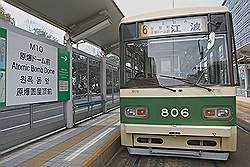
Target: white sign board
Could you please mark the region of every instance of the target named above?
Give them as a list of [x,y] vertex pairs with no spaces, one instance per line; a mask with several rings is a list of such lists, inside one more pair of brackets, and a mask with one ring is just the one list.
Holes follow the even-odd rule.
[[7,50],[6,73],[7,73],[6,84],[6,106],[44,102],[56,101],[58,98],[58,94],[57,63],[57,48],[49,45],[42,42],[37,41],[25,36],[9,31],[8,30],[7,39],[8,46]]

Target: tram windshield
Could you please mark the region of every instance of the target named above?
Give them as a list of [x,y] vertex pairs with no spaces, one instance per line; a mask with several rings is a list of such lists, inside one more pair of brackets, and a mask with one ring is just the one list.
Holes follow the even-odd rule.
[[[125,60],[126,72],[125,71],[126,82],[125,87],[153,87],[161,85],[162,86],[177,86],[190,85],[186,82],[183,82],[183,80],[200,85],[227,85],[231,84],[229,78],[230,74],[227,48],[226,35],[220,34],[215,35],[213,46],[209,46],[209,36],[207,35],[188,36],[142,40],[131,42],[127,42],[125,45]],[[163,77],[164,75],[169,77]]]

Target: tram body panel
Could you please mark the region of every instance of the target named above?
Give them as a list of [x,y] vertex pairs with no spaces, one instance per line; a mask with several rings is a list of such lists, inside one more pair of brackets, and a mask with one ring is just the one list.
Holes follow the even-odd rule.
[[[215,136],[217,137],[209,136],[207,135],[209,134],[217,132],[216,131],[213,126],[210,128],[208,134],[204,134],[203,128],[199,126],[199,131],[202,132],[201,134],[196,136],[194,135],[187,135],[183,134],[174,136],[175,135],[169,135],[167,128],[163,125],[160,127],[156,127],[158,128],[151,126],[150,129],[149,133],[143,133],[143,131],[139,133],[137,131],[133,133],[133,131],[127,131],[127,124],[121,124],[121,144],[125,146],[133,147],[162,148],[188,149],[195,150],[199,150],[222,151],[228,151],[232,152],[236,151],[237,135],[237,127],[235,126],[229,126],[230,130],[230,136],[225,137]],[[186,143],[190,140],[209,141],[214,141],[217,143],[216,146],[205,146],[189,145]],[[162,139],[163,143],[162,144],[146,143],[141,143],[137,141],[137,138],[151,138]],[[135,126],[128,125],[130,128],[135,129],[139,127],[143,129],[145,125],[141,124],[142,125],[139,124]],[[154,131],[158,131],[160,129],[166,130],[166,134],[155,134]],[[187,129],[191,131],[196,130],[197,132],[197,127],[191,126]],[[179,127],[180,130],[183,127]],[[207,128],[204,129],[208,130]],[[220,129],[223,130],[225,129]]]
[[[131,146],[169,148],[206,150],[229,151],[236,151],[236,143],[237,138],[236,131],[236,109],[235,88],[231,87],[215,87],[213,92],[204,91],[199,88],[191,88],[179,87],[178,89],[183,91],[174,94],[161,88],[157,89],[125,89],[121,90],[121,121],[122,125],[121,127],[122,145]],[[205,108],[226,108],[230,109],[231,113],[230,117],[226,119],[218,119],[204,118],[204,114],[203,112]],[[138,117],[128,117],[125,112],[127,108],[143,108],[147,110],[147,116],[142,118]],[[216,141],[216,146],[205,146],[189,145],[187,142],[191,140],[200,141]],[[147,143],[141,143],[136,140],[139,138],[143,138],[147,139],[154,138],[162,139],[163,143],[159,144]],[[162,114],[162,109],[168,109],[168,116]],[[188,115],[181,115],[184,108],[188,113]],[[176,131],[179,134],[175,134]]]

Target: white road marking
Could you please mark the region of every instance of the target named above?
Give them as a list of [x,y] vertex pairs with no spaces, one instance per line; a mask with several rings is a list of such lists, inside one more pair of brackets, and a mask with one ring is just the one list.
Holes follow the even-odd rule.
[[69,161],[73,160],[75,158],[83,152],[93,145],[109,133],[116,128],[109,128],[97,136],[92,140],[87,143],[78,149],[74,152],[64,159],[64,160]]
[[37,123],[41,122],[55,118],[59,117],[64,116],[64,114],[60,114],[58,115],[46,118],[39,120],[33,122],[35,123]]
[[[13,110],[18,110],[15,108],[14,107],[12,108],[7,111],[1,111],[2,113],[0,114],[2,114],[11,113],[9,112],[13,113]],[[25,106],[25,107],[18,109],[20,111],[21,110],[25,110],[29,109],[29,106]],[[58,105],[60,104],[47,104],[46,106],[51,106]],[[44,107],[44,105],[39,105],[41,106],[36,106],[36,108],[40,108]],[[62,106],[57,106],[60,107]]]
[[[26,115],[29,115],[29,111],[28,113],[19,114],[5,117],[1,118],[0,119],[1,120],[12,118]],[[39,110],[33,113],[33,114],[42,112],[47,111],[49,111],[55,109],[60,108],[62,107],[56,107],[47,109],[41,110]]]
[[[3,132],[14,129],[25,126],[29,125],[29,123],[27,123],[19,125],[4,129],[0,130],[2,132]],[[39,120],[32,122],[35,123],[39,123],[40,122],[49,120],[55,118],[62,116],[63,116],[63,114],[59,114],[59,115],[54,116]]]
[[23,124],[15,126],[8,128],[0,130],[2,132],[3,132],[14,129],[25,126],[29,125],[29,123],[24,123],[26,124]]
[[0,119],[1,120],[12,118],[26,115],[29,115],[29,113],[22,113],[24,114],[19,114],[5,117],[1,118]]

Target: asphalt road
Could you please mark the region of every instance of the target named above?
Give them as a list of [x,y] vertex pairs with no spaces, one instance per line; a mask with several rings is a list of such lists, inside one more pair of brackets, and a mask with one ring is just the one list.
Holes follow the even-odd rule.
[[[10,131],[15,129],[24,128],[29,126],[29,107],[24,106],[23,108],[19,107],[19,109],[14,109],[7,111],[1,111],[0,114],[0,131],[3,132]],[[56,118],[62,115],[62,103],[49,103],[45,105],[39,105],[34,106],[33,111],[33,120],[35,121],[44,120],[52,120],[47,118]]]
[[247,132],[239,128],[238,129],[238,145],[237,152],[233,153],[231,153],[229,159],[225,161],[201,160],[197,159],[182,158],[166,157],[141,156],[139,156],[129,155],[126,148],[124,147],[115,155],[111,161],[107,166],[110,167],[118,167],[116,166],[123,167],[250,167],[250,136],[249,132]]
[[[7,108],[12,110],[6,110],[6,108],[5,108],[0,110],[0,132],[9,132],[13,130],[20,130],[24,128],[29,128],[29,107],[27,104],[26,106],[10,107]],[[33,123],[38,126],[41,124],[62,120],[64,119],[63,110],[63,104],[58,102],[54,103],[48,103],[41,105],[36,105],[38,104],[33,105]],[[76,104],[83,103],[87,103],[87,99],[85,98],[86,99],[80,99],[74,100],[75,105]],[[86,107],[81,107],[76,110],[76,113],[85,112],[89,109]],[[100,100],[100,96],[95,96],[97,97],[92,97],[92,101],[98,101]],[[93,106],[96,108],[100,107],[100,104],[98,104]],[[112,97],[107,97],[110,98]]]

